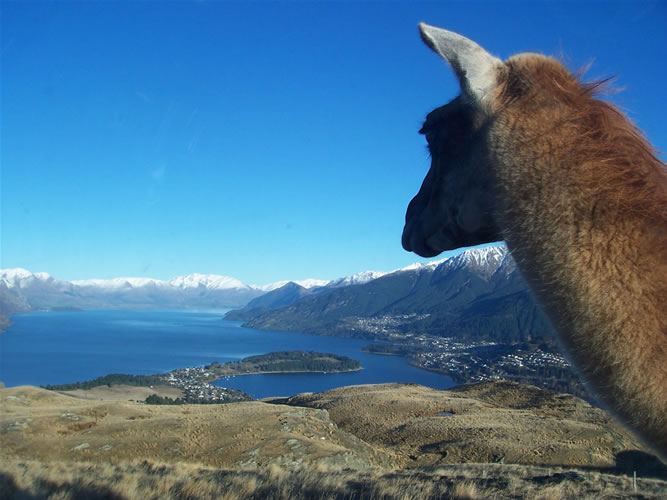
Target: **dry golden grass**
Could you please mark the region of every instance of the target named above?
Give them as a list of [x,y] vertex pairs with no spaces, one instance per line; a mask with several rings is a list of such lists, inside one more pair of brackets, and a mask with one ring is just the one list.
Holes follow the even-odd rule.
[[477,486],[474,482],[469,481],[465,481],[456,484],[453,489],[452,493],[452,497],[457,500],[477,500],[482,498],[479,490]]
[[152,387],[141,387],[118,384],[111,386],[101,386],[88,389],[82,389],[67,391],[60,391],[61,394],[67,395],[83,399],[111,401],[109,400],[124,401],[144,401],[148,396],[153,395],[175,399],[183,396],[183,391],[175,387],[164,385],[160,385]]
[[212,468],[194,464],[164,464],[145,461],[113,464],[75,463],[45,463],[33,461],[12,461],[0,463],[0,498],[10,500],[43,498],[52,500],[105,499],[113,500],[202,499],[240,500],[245,499],[320,499],[327,500],[358,499],[369,500],[447,498],[462,500],[523,498],[541,500],[623,498],[661,499],[667,496],[667,480],[639,478],[637,492],[633,491],[631,477],[594,472],[551,469],[512,465],[475,464],[405,470],[390,470],[375,468],[362,471],[345,470],[319,471],[306,468],[287,470],[275,465],[262,469],[244,471]]
[[[493,463],[587,467],[613,467],[620,452],[643,449],[641,444],[605,412],[576,397],[511,382],[493,382],[464,386],[444,391],[414,385],[390,384],[345,387],[320,393],[297,395],[289,399],[287,404],[327,410],[330,418],[337,426],[380,450],[393,454],[399,467],[434,466],[450,463],[485,462]],[[453,413],[448,416],[439,416],[442,411]]]
[[[155,407],[123,401],[86,400],[29,387],[0,389],[0,499],[209,499],[418,499],[422,498],[489,499],[522,498],[552,500],[581,498],[667,498],[667,468],[650,461],[656,459],[636,448],[625,431],[610,423],[607,415],[578,399],[514,385],[494,384],[450,391],[438,391],[410,385],[359,386],[290,399],[290,405],[253,402],[224,405],[188,405],[180,407]],[[505,463],[489,463],[490,446],[498,449]],[[632,470],[639,472],[636,495],[632,483]],[[454,416],[440,417],[437,412],[453,410]]]

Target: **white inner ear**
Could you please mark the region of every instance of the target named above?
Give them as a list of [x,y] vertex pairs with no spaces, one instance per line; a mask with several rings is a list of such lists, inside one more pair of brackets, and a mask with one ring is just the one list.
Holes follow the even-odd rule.
[[453,68],[463,91],[476,101],[481,103],[485,97],[495,88],[498,69],[504,65],[500,59],[494,57],[473,41],[456,33],[422,23],[419,26],[422,38],[427,45],[447,61]]

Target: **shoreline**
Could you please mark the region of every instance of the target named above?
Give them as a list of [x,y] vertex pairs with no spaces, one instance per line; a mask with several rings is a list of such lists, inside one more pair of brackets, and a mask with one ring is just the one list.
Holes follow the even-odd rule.
[[[347,357],[329,353],[294,351],[277,351],[248,357],[240,361],[234,361],[221,364],[215,361],[203,366],[179,368],[163,373],[150,375],[110,374],[86,381],[69,384],[45,385],[45,389],[63,393],[77,394],[82,397],[95,397],[104,392],[106,400],[112,393],[121,392],[120,399],[137,399],[127,394],[134,393],[141,394],[140,399],[146,399],[146,403],[159,404],[177,404],[190,403],[201,404],[235,402],[241,400],[252,400],[252,396],[232,387],[234,383],[226,384],[233,376],[266,374],[272,375],[285,374],[329,374],[355,372],[364,369],[360,362]],[[161,386],[168,386],[178,390],[180,403],[169,402],[175,397],[157,394],[155,389]],[[157,396],[160,401],[148,401],[148,397]]]
[[[226,377],[233,377],[245,375],[278,374],[327,374],[350,373],[360,372],[366,368],[361,366],[357,368],[327,371],[293,370],[286,371],[278,370],[262,371],[256,370],[245,372],[235,372],[231,371],[216,375],[210,378],[206,378],[203,382],[222,386]],[[378,352],[367,351],[360,347],[360,351],[367,355],[379,355],[402,358],[406,360],[411,366],[425,372],[436,373],[451,380],[452,385],[457,385],[466,382],[463,380],[457,380],[449,374],[444,372],[423,367],[416,363],[412,357],[404,353]],[[88,309],[77,310],[76,312],[84,312],[100,310],[121,311],[125,310],[130,311],[157,311],[154,309],[148,309],[132,307],[133,308]],[[38,311],[28,311],[12,314],[12,317],[19,315],[35,313],[47,313],[74,312],[70,310],[66,311],[54,309],[43,309]],[[370,339],[360,336],[350,336],[326,335],[327,337],[342,338],[353,338],[370,342],[378,339]],[[288,331],[288,333],[294,333],[304,335],[311,337],[320,337],[323,335],[310,332],[298,331]],[[234,323],[240,328],[245,327],[247,323],[231,320],[222,320],[230,323]],[[155,375],[165,375],[184,368],[174,368]],[[170,309],[167,311],[183,311],[192,312],[191,310],[179,308],[181,309]],[[196,367],[203,368],[204,364]],[[217,314],[223,311],[216,311]],[[6,333],[5,329],[2,333]]]
[[250,375],[277,374],[331,374],[348,373],[360,371],[364,369],[362,365],[362,367],[353,369],[346,370],[324,371],[312,371],[308,370],[290,371],[261,371],[238,373],[223,375],[214,379],[210,379],[207,383],[211,383],[226,377],[232,377]]
[[448,372],[436,368],[432,368],[421,366],[413,360],[411,360],[410,365],[416,368],[433,373],[436,373],[445,376],[449,378],[458,385],[464,385],[476,382],[465,380]]

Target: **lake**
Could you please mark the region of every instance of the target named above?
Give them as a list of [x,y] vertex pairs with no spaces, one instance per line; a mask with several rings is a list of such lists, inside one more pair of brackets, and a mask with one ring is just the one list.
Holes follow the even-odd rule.
[[222,320],[222,312],[103,310],[77,312],[40,312],[18,315],[11,318],[13,325],[0,336],[0,379],[6,386],[59,384],[88,380],[111,373],[144,374],[164,373],[174,369],[204,365],[213,362],[236,361],[248,356],[286,350],[300,350],[326,352],[347,356],[361,362],[363,371],[334,374],[272,374],[239,376],[222,379],[215,384],[244,391],[256,398],[293,395],[302,392],[316,392],[347,385],[393,382],[415,383],[439,389],[449,388],[456,384],[448,377],[413,367],[404,357],[373,355],[360,351],[369,341],[242,328],[240,322]]

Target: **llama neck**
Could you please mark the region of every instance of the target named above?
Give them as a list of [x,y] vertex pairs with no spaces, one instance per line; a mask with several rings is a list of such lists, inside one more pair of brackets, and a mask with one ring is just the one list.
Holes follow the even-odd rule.
[[[536,294],[556,323],[565,343],[570,347],[625,339],[661,329],[667,343],[666,323],[657,320],[665,317],[667,272],[667,219],[627,210],[615,191],[598,185],[605,180],[604,165],[600,165],[599,184],[591,184],[588,179],[591,165],[567,163],[567,158],[533,153],[530,161],[513,163],[508,176],[500,172],[501,197],[504,201],[502,213],[505,238],[520,268]],[[586,334],[579,333],[586,324]]]
[[[667,171],[643,137],[614,107],[591,98],[586,105],[586,113],[573,115],[568,108],[556,108],[550,115],[526,112],[501,118],[491,130],[490,149],[499,166],[496,171],[502,205],[500,226],[504,228],[506,240],[522,271],[545,306],[560,311],[577,311],[566,318],[568,331],[580,330],[580,323],[588,318],[602,330],[627,329],[628,317],[634,314],[645,316],[654,307],[656,318],[664,318],[667,308],[665,288],[667,281]],[[663,319],[662,331],[667,337],[667,327]]]
[[[561,157],[539,151],[569,151],[565,143],[554,144],[551,138],[546,144],[532,143],[532,150],[526,151],[526,143],[511,146],[524,154],[504,159],[500,148],[501,164],[512,166],[498,172],[503,202],[501,217],[507,243],[521,271],[553,323],[563,343],[602,399],[617,409],[628,423],[645,419],[653,423],[637,427],[657,429],[643,436],[667,453],[667,283],[667,212],[645,213],[625,209],[622,197],[611,187],[590,184],[588,172],[594,165],[568,161],[567,154]],[[664,171],[652,170],[660,186],[642,190],[667,196],[667,183]],[[599,167],[599,183],[605,183],[605,168],[615,168],[602,162]],[[642,405],[644,415],[638,416],[637,408]]]

